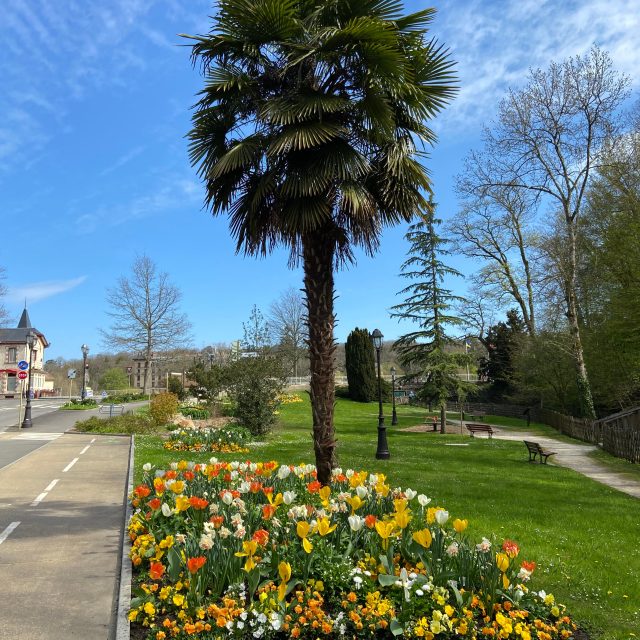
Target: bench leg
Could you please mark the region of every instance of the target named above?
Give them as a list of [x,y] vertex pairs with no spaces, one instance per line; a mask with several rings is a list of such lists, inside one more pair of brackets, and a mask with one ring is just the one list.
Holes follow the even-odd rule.
[[545,464],[547,463],[548,455],[542,454],[540,454],[540,459],[541,463]]

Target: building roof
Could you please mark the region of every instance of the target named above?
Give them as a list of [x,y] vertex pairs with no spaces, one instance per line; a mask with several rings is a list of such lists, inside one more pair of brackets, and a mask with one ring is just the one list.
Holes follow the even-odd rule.
[[0,328],[0,344],[4,343],[15,344],[26,344],[28,333],[32,331],[35,332],[43,343],[45,348],[50,346],[44,334],[34,327],[32,325],[26,306],[22,314],[17,328]]

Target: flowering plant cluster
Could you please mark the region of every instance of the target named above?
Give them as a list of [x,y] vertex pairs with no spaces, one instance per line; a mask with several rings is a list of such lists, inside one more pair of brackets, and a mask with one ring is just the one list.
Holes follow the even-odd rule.
[[175,463],[166,472],[146,465],[144,479],[130,497],[135,510],[129,526],[132,562],[138,569],[138,585],[128,618],[147,629],[147,639],[196,638],[207,640],[222,638],[425,638],[429,640],[498,638],[508,640],[551,640],[571,638],[575,626],[552,595],[528,587],[536,563],[519,560],[519,546],[509,539],[497,544],[484,537],[479,543],[468,538],[466,520],[452,517],[443,507],[431,506],[431,499],[410,489],[391,488],[384,475],[334,469],[331,486],[320,486],[313,465],[281,466],[274,462],[220,462],[213,457],[209,464]]
[[284,405],[298,403],[302,403],[303,399],[299,396],[295,394],[281,394],[278,399],[280,405]]
[[165,449],[173,451],[239,453],[245,453],[250,450],[245,446],[251,438],[250,432],[244,427],[237,425],[230,425],[223,428],[180,428],[170,432],[168,440],[164,444]]

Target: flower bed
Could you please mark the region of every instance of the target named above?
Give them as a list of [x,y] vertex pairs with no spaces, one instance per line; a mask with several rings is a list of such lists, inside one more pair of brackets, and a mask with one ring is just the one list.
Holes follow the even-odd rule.
[[278,399],[279,404],[283,405],[299,403],[304,403],[303,399],[297,394],[281,394]]
[[224,428],[180,428],[170,432],[169,438],[164,444],[164,448],[173,451],[211,452],[232,453],[245,453],[249,451],[246,445],[252,436],[246,428],[235,425],[231,425]]
[[518,640],[548,640],[570,637],[575,627],[552,595],[534,591],[527,586],[536,564],[519,560],[519,545],[506,539],[499,546],[484,537],[478,544],[466,535],[467,520],[453,519],[444,508],[430,506],[430,499],[409,489],[391,488],[382,474],[335,470],[331,487],[320,487],[313,466],[280,466],[276,463],[218,462],[214,457],[209,464],[175,463],[166,473],[145,465],[144,482],[135,489],[131,500],[136,510],[129,528],[132,545],[131,557],[139,576],[129,618],[146,630],[148,639],[183,638],[364,638],[421,637],[433,640],[452,638],[500,638]]

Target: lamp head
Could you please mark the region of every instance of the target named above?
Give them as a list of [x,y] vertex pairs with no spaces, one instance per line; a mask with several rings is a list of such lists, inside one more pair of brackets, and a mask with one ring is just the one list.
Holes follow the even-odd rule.
[[396,372],[396,371],[395,367],[391,367],[390,371],[392,378],[395,378]]
[[371,339],[373,343],[374,348],[378,350],[382,347],[382,345],[383,335],[379,329],[375,329],[371,334]]
[[83,356],[84,357],[86,358],[89,352],[89,346],[85,344],[84,343],[81,347],[81,349]]

